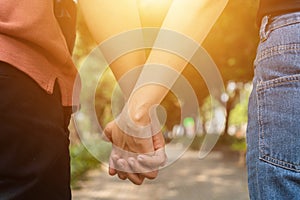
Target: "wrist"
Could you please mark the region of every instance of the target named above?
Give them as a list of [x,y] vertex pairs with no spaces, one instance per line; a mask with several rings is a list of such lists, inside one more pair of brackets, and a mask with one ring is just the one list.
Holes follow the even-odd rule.
[[125,133],[132,136],[140,138],[147,138],[151,137],[159,132],[161,128],[160,123],[160,122],[157,117],[156,108],[156,106],[148,106],[151,104],[130,104],[135,106],[131,106],[132,110],[129,109],[129,104],[126,104],[123,109],[119,116],[117,117],[116,122],[119,128]]
[[[154,135],[161,131],[161,123],[158,116],[157,112],[157,108],[160,106],[156,104],[154,105],[150,103],[141,102],[139,103],[134,103],[130,104],[128,112],[132,122],[136,125],[138,126],[149,127],[150,125],[151,129],[152,135]],[[161,119],[165,120],[166,119],[161,118]]]
[[[133,120],[133,117],[130,115],[128,103],[127,105],[126,103],[122,111],[118,117],[116,118],[116,122],[118,126],[125,134],[136,137],[141,138],[147,138],[152,137],[151,125],[150,123],[140,124],[137,123],[136,120]],[[135,115],[135,118],[139,118],[140,123],[143,118],[144,120],[144,117],[136,117]],[[143,116],[145,115],[141,115],[139,116]]]
[[130,119],[131,117],[132,122],[138,125],[146,125],[150,123],[150,120],[149,111],[151,107],[150,103],[140,102],[136,102],[133,100],[134,101],[130,101],[128,107],[128,112]]

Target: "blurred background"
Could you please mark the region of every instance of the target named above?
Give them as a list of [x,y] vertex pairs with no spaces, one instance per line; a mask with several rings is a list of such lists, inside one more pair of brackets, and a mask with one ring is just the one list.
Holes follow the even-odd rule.
[[[70,126],[71,134],[71,171],[72,177],[73,199],[151,199],[155,200],[166,199],[248,199],[245,160],[246,145],[245,140],[246,134],[248,98],[252,88],[253,66],[258,40],[258,28],[256,24],[256,16],[258,0],[231,0],[205,40],[202,46],[206,49],[217,65],[222,76],[226,90],[223,100],[227,103],[224,108],[227,114],[225,123],[219,125],[217,120],[213,120],[216,130],[206,128],[218,114],[218,108],[212,108],[213,104],[205,83],[202,78],[190,64],[183,73],[192,86],[198,98],[200,114],[199,119],[185,119],[184,123],[180,123],[180,107],[177,99],[172,93],[168,94],[162,104],[167,113],[167,120],[163,129],[164,135],[167,142],[177,138],[194,137],[193,141],[188,150],[180,159],[170,166],[162,170],[157,180],[147,182],[142,186],[135,186],[128,182],[107,176],[106,167],[93,156],[89,152],[82,143],[73,122]],[[99,82],[95,96],[95,107],[99,124],[103,127],[113,119],[111,107],[111,97],[116,84],[116,81],[109,68]],[[88,55],[97,45],[90,34],[79,9],[78,15],[77,38],[73,57],[78,69],[82,65]],[[205,136],[215,132],[220,132],[221,136],[210,155],[202,160],[197,159],[198,152]],[[149,24],[149,19],[153,18],[155,26],[159,27],[163,21],[141,12],[142,25],[146,28]],[[109,155],[110,143],[95,144],[96,151],[104,157]],[[97,69],[96,63],[84,72],[92,77]],[[88,131],[91,122],[83,116],[82,123]],[[141,3],[140,6],[147,10],[149,5]],[[190,134],[189,127],[196,127]]]

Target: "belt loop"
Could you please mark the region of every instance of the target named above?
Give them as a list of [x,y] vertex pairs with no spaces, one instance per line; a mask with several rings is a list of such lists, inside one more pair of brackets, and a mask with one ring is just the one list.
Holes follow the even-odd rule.
[[267,38],[268,34],[267,30],[268,22],[269,24],[270,15],[267,15],[263,17],[261,26],[260,31],[260,38],[261,42],[264,42]]

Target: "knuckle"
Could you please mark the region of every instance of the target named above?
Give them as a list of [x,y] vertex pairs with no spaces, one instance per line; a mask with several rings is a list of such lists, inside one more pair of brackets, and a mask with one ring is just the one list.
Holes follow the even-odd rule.
[[142,185],[142,184],[144,180],[144,178],[138,177],[140,178],[130,179],[130,181],[136,185]]
[[134,184],[138,185],[142,185],[143,181],[144,180],[137,180],[139,181],[135,181]]
[[155,179],[158,175],[158,171],[154,171],[150,173],[147,175],[148,180],[149,179]]
[[122,174],[118,174],[119,179],[124,180],[128,179],[127,178],[126,176]]

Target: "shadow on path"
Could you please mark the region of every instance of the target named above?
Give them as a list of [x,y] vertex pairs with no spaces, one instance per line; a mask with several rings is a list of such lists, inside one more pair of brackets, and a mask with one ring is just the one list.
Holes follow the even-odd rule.
[[115,177],[111,177],[107,175],[106,170],[100,169],[93,170],[87,173],[85,179],[79,182],[80,189],[73,190],[73,200],[147,200],[248,200],[247,182],[246,175],[246,168],[237,166],[237,162],[232,159],[225,159],[222,152],[213,151],[203,160],[198,159],[198,152],[191,151],[187,151],[181,158],[170,166],[161,170],[157,179],[153,181],[147,181],[141,186],[136,186],[127,181],[123,181],[119,180]]

